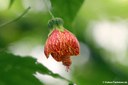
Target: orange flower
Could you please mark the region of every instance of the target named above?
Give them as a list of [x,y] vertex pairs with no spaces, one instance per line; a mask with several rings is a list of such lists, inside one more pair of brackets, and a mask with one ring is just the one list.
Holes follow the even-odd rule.
[[52,28],[53,28],[53,30],[48,37],[48,39],[47,40],[44,48],[44,52],[47,58],[48,58],[50,54],[51,54],[51,55],[56,61],[61,62],[66,66],[68,72],[68,70],[71,64],[71,60],[70,57],[75,55],[75,56],[79,54],[80,50],[79,42],[78,41],[76,37],[70,32],[63,27],[61,22],[63,22],[60,19],[56,18],[54,19],[52,19],[49,23]]

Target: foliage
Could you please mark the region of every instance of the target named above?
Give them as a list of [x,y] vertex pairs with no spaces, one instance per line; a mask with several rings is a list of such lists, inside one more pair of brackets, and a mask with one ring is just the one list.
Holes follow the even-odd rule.
[[[41,64],[37,63],[36,59],[31,58],[33,57],[27,56],[17,56],[7,52],[1,51],[0,54],[0,85],[45,85],[37,79],[34,75],[37,72],[47,75],[49,75],[55,78],[59,78],[64,80],[70,83],[71,84],[73,84],[72,81],[69,80],[63,77],[58,74],[56,74],[49,70],[44,66]],[[52,10],[56,11],[53,13],[57,15],[55,16],[61,17],[69,24],[67,25],[71,24],[71,23],[75,17],[75,16],[81,5],[83,1],[84,0],[75,0],[75,3],[73,0],[71,1],[66,0],[68,1],[63,0],[59,1],[55,0],[51,0],[51,2],[53,5],[55,9]],[[0,30],[2,27],[2,31],[4,26],[7,26],[18,20],[23,17],[25,13],[27,13],[30,8],[30,6],[22,15],[15,19],[6,23],[2,24],[1,23]],[[13,4],[16,1],[14,0],[10,0],[9,7],[10,8]],[[1,43],[6,43],[2,41],[0,44],[1,48],[2,46],[1,50],[3,50],[3,48],[7,46],[5,45],[4,47],[3,44]],[[58,9],[60,6],[62,10],[64,10],[63,12],[59,9]],[[65,4],[66,5],[62,7],[61,6],[63,4]],[[65,9],[65,6],[67,7],[70,9]],[[66,15],[68,15],[67,17],[63,17]],[[7,45],[10,44],[8,41]],[[70,20],[69,23],[68,20],[69,20]],[[68,4],[66,3],[69,2]],[[6,27],[5,29],[7,29]],[[69,12],[71,13],[68,13]],[[63,16],[60,16],[61,15]]]
[[60,18],[64,19],[65,26],[68,28],[66,29],[73,30],[72,26],[71,26],[74,19],[79,11],[80,8],[84,0],[60,0],[62,1],[55,0],[51,0],[52,5],[53,7],[52,12],[53,10],[53,15],[54,13],[56,17],[62,17]]
[[33,58],[29,56],[16,56],[10,53],[7,53],[2,51],[1,53],[0,51],[0,64],[1,62],[0,66],[1,70],[0,71],[0,85],[23,85],[21,84],[28,85],[44,85],[33,75],[37,72],[47,75],[49,75],[55,78],[59,78],[65,80],[69,82],[71,82],[71,81],[62,77],[58,74],[56,74],[46,68],[46,67],[39,63],[37,63],[36,59]]
[[[43,75],[48,75],[56,79],[57,78],[61,79],[68,82],[70,84],[68,85],[73,85],[75,81],[77,85],[102,85],[104,80],[105,81],[127,81],[128,77],[127,49],[126,50],[126,54],[119,55],[111,53],[109,50],[105,50],[105,48],[101,48],[100,45],[95,42],[98,39],[93,37],[94,30],[90,30],[94,25],[94,23],[98,21],[107,20],[112,22],[115,23],[115,21],[119,21],[124,24],[124,18],[127,22],[128,14],[128,4],[124,2],[128,0],[71,0],[50,0],[52,6],[51,9],[52,12],[55,17],[61,17],[64,21],[64,27],[73,32],[81,43],[81,53],[80,57],[76,57],[77,61],[73,62],[74,65],[72,66],[71,71],[71,81],[63,77],[58,74],[54,73],[48,69],[43,65],[39,63],[38,64],[36,59],[32,58],[34,56],[18,56],[8,52],[8,47],[10,47],[13,43],[18,42],[24,40],[26,45],[27,40],[28,42],[29,40],[29,44],[32,45],[36,43],[38,45],[43,45],[46,39],[49,32],[47,25],[48,20],[51,19],[47,9],[41,9],[41,11],[37,11],[37,7],[39,10],[41,6],[43,6],[40,2],[42,0],[11,0],[6,8],[7,9],[2,10],[2,8],[0,8],[0,26],[4,23],[14,19],[18,17],[26,8],[27,7],[31,6],[31,10],[30,11],[26,13],[26,15],[17,20],[13,23],[9,23],[9,24],[3,27],[0,27],[0,81],[0,85],[43,85],[45,84],[44,80],[40,81],[33,75],[35,75],[37,71]],[[123,65],[121,62],[118,62],[116,56],[119,56],[119,61],[124,58]],[[87,61],[83,63],[84,64],[81,64],[84,59]],[[27,3],[33,4],[31,5],[27,5]],[[89,59],[86,60],[86,59],[89,55]],[[127,56],[125,60],[124,55]],[[86,50],[87,49],[90,51],[86,52]],[[107,35],[107,32],[103,32]],[[5,0],[1,0],[0,2],[1,2]],[[100,32],[99,34],[104,34]],[[107,39],[103,41],[104,43]],[[84,43],[85,47],[82,45]],[[85,54],[89,54],[88,56]],[[30,50],[29,47],[28,50]],[[108,42],[111,43],[113,42]],[[85,49],[82,48],[87,48]],[[4,51],[1,50],[6,50]]]

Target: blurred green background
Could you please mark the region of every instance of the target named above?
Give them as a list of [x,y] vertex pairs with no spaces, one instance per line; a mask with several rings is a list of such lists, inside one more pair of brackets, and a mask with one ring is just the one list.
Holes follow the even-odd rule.
[[[46,2],[45,4],[43,0],[0,0],[0,25],[14,19],[21,15],[30,5],[31,8],[22,18],[17,21],[0,28],[0,85],[67,85],[71,82],[67,80],[70,80],[78,85],[128,85],[128,0],[45,0]],[[71,57],[73,62],[70,72],[66,72],[65,68],[62,64],[55,61],[51,59],[46,59],[43,53],[43,46],[47,38],[49,31],[47,24],[51,17],[47,10],[46,3],[48,4],[48,8],[51,10],[55,17],[59,17],[63,18],[64,22],[64,27],[69,30],[74,34],[75,34],[78,39],[80,43],[81,49],[79,57]],[[124,83],[114,83],[113,81],[122,82]],[[38,66],[37,62],[41,63]],[[109,80],[111,83],[107,83]]]

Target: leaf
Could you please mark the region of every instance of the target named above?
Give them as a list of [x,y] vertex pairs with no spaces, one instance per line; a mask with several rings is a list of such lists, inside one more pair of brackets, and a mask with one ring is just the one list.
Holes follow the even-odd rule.
[[7,8],[10,8],[14,2],[14,0],[10,0],[9,7]]
[[1,52],[0,55],[0,70],[1,68],[0,73],[0,85],[42,85],[42,83],[32,75],[35,73],[36,69],[36,63],[35,65],[36,60],[31,58],[32,57],[24,57],[14,56],[14,55],[3,52]]
[[36,62],[36,59],[32,59],[34,58],[28,56],[24,57],[16,56],[12,54],[4,52],[0,52],[0,70],[1,68],[0,73],[0,85],[45,85],[39,81],[33,74],[35,74],[35,72],[40,72],[40,73],[49,75],[55,78],[58,78],[63,79],[69,82],[72,82],[62,77],[58,74],[55,74],[44,66],[43,65]]
[[68,25],[72,25],[71,24],[74,19],[82,4],[84,0],[51,0],[51,2],[53,9],[52,8],[53,13],[55,16],[56,17],[60,17],[64,19],[64,21],[65,25],[71,27]]

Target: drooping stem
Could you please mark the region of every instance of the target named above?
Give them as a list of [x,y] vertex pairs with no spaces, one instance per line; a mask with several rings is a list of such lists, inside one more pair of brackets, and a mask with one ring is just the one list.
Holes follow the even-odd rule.
[[54,16],[50,10],[46,1],[44,0],[44,3],[49,13],[54,20]]
[[28,7],[20,16],[12,20],[0,25],[0,29],[1,28],[7,25],[17,21],[20,19],[29,11],[31,7]]

